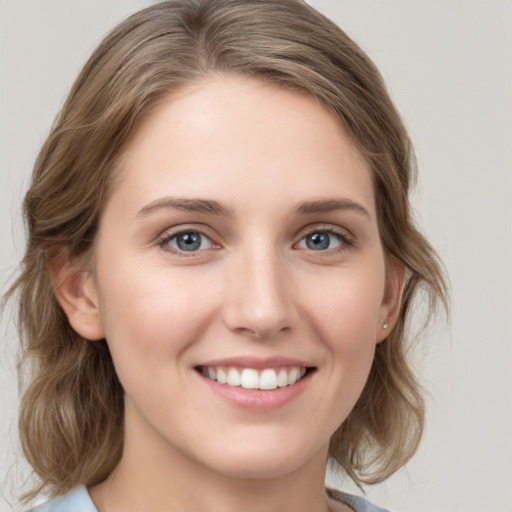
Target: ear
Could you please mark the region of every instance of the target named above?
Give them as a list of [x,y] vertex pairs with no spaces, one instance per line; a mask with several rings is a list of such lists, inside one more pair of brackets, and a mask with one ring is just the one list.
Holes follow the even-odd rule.
[[83,337],[90,340],[98,340],[105,337],[99,309],[97,293],[92,274],[89,270],[85,270],[78,262],[71,259],[67,250],[61,250],[57,256],[53,258],[46,264],[53,284],[54,294],[64,311],[72,328]]
[[377,325],[377,343],[383,341],[393,329],[397,322],[400,313],[402,296],[405,284],[405,279],[406,273],[405,264],[395,256],[391,255],[387,267],[386,284],[383,299],[381,306],[380,325]]

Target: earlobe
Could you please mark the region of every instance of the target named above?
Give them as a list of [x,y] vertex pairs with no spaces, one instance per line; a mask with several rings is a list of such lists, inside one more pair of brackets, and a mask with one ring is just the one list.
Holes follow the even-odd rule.
[[391,255],[389,261],[386,283],[386,287],[381,308],[382,314],[380,320],[380,325],[377,326],[377,344],[385,339],[395,326],[400,314],[403,290],[405,285],[406,273],[405,264],[395,256]]
[[72,328],[80,335],[89,340],[98,340],[105,337],[99,309],[97,293],[91,272],[80,267],[76,262],[71,260],[67,251],[61,251],[58,256],[53,258],[46,264],[52,281],[55,295],[65,313]]

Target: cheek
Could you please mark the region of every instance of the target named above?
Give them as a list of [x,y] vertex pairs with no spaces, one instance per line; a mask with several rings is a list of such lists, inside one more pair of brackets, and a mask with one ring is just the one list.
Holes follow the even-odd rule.
[[322,332],[324,338],[333,341],[337,341],[336,345],[340,349],[344,347],[357,349],[361,344],[367,342],[371,344],[375,344],[377,333],[377,328],[380,316],[385,282],[383,265],[380,271],[378,261],[373,268],[366,266],[360,269],[344,269],[308,288],[313,291],[307,295],[307,307],[313,314],[316,327]]
[[[373,362],[385,282],[384,265],[377,260],[374,267],[366,266],[357,272],[353,269],[338,274],[335,279],[326,280],[321,289],[314,287],[308,298],[308,304],[312,325],[315,332],[315,338],[321,340],[327,349],[328,359],[326,363],[336,384],[333,388],[334,393],[333,400],[339,405],[335,408],[342,414],[336,420],[343,420],[355,403],[363,389]],[[338,393],[341,388],[344,393]]]
[[212,297],[213,291],[207,294],[209,288],[201,285],[201,280],[192,280],[179,273],[160,268],[145,268],[144,274],[137,270],[143,267],[135,261],[122,263],[97,277],[102,285],[99,296],[101,313],[107,341],[119,373],[137,363],[141,372],[151,372],[152,366],[138,365],[142,361],[160,364],[165,360],[167,365],[176,362],[182,350],[199,337],[207,319],[213,312],[215,301]]
[[311,416],[321,418],[326,437],[330,436],[348,416],[359,398],[367,380],[374,358],[378,321],[384,286],[384,270],[376,260],[375,270],[368,266],[360,269],[352,268],[340,269],[328,276],[317,273],[314,280],[310,280],[303,289],[301,318],[305,328],[311,335],[308,339],[315,340],[323,356],[320,362],[321,371],[317,377],[324,379],[322,399],[311,409]]

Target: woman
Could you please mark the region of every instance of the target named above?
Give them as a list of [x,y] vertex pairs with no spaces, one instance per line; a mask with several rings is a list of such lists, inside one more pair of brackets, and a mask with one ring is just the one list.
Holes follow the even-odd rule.
[[41,481],[29,497],[43,490],[58,498],[38,511],[195,510],[379,510],[360,498],[323,489],[328,458],[360,485],[384,480],[412,456],[420,440],[424,411],[420,389],[406,360],[406,320],[420,286],[426,291],[432,308],[445,297],[444,279],[434,252],[412,223],[407,199],[415,164],[408,136],[372,62],[340,29],[301,1],[180,0],[161,3],[137,13],[114,29],[98,47],[80,74],[38,158],[25,206],[29,235],[22,273],[12,291],[19,292],[24,364],[33,366],[21,406],[20,429],[24,452]]

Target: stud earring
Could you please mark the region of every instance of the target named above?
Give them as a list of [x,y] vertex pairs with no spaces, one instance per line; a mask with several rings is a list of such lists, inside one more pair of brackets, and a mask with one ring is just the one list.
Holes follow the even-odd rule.
[[382,329],[387,329],[389,325],[388,322],[385,322],[382,327],[384,328]]

